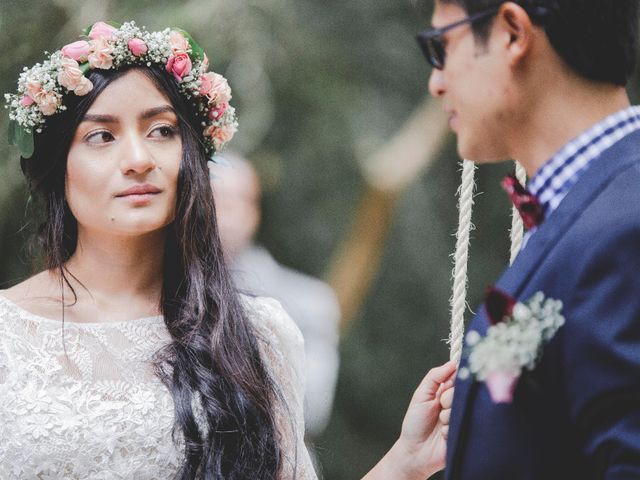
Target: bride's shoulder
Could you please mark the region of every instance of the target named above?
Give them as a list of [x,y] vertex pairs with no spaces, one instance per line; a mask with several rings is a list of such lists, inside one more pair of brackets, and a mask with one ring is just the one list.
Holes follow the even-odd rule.
[[2,311],[17,309],[27,311],[40,316],[47,317],[53,312],[57,313],[59,303],[56,301],[59,296],[59,285],[52,274],[48,271],[43,271],[5,290],[0,290],[0,304],[2,307]]
[[303,338],[300,330],[296,324],[278,300],[270,297],[241,295],[240,297],[246,313],[253,326],[261,333],[275,335],[282,339],[290,343],[303,343]]
[[241,300],[250,321],[257,333],[260,341],[267,344],[273,348],[279,348],[284,356],[297,356],[300,351],[303,350],[304,342],[302,334],[299,328],[277,300],[269,297],[256,297],[241,295]]

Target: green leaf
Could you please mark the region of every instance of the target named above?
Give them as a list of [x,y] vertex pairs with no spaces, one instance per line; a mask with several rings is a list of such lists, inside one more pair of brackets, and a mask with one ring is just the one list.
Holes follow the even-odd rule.
[[30,133],[26,132],[27,131],[20,127],[20,134],[18,140],[18,147],[21,153],[24,158],[29,158],[33,155],[34,149],[34,132]]
[[173,27],[172,29],[181,33],[188,41],[191,47],[192,51],[191,57],[200,61],[203,61],[204,57],[204,50],[200,46],[191,36],[188,32],[177,27]]
[[9,123],[9,136],[8,140],[10,145],[17,146],[23,158],[30,158],[34,151],[34,133],[28,133],[16,120],[11,120]]
[[87,75],[86,74],[90,69],[90,65],[88,61],[81,64],[80,65],[80,69],[83,75]]
[[8,132],[8,143],[11,145],[17,145],[17,139],[16,141],[17,132],[17,128],[19,125],[15,120],[11,120],[9,121]]

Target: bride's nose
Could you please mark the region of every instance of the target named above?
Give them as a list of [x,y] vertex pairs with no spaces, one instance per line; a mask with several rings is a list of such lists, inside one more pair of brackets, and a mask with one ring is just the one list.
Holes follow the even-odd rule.
[[121,170],[124,174],[133,173],[143,173],[154,169],[156,165],[152,155],[145,143],[145,139],[137,132],[127,132],[125,135],[121,144],[120,161],[120,166]]

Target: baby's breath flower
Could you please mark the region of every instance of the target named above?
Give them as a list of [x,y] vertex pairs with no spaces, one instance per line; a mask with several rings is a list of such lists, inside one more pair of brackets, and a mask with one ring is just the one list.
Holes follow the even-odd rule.
[[[550,341],[560,327],[565,323],[565,319],[561,312],[562,308],[562,302],[550,298],[546,300],[542,292],[538,292],[525,303],[516,303],[513,308],[511,316],[505,321],[489,327],[484,338],[477,332],[472,330],[467,333],[465,341],[470,351],[467,366],[464,373],[466,377],[473,376],[479,381],[486,381],[488,377],[496,372],[518,378],[523,369],[533,370],[542,353],[543,346]],[[461,370],[461,379],[464,374]]]

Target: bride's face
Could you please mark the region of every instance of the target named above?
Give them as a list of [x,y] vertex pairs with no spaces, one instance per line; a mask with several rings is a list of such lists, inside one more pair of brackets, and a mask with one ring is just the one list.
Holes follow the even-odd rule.
[[169,101],[143,73],[133,70],[109,84],[96,99],[77,128],[68,154],[66,180],[66,200],[78,223],[78,228],[105,234],[136,236],[162,229],[174,219],[175,212],[177,181],[182,155],[182,144],[177,116]]

